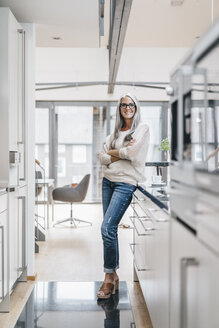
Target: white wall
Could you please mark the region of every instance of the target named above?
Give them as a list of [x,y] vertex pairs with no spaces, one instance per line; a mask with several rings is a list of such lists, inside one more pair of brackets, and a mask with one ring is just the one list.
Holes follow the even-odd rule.
[[[95,49],[61,48],[36,48],[36,82],[40,83],[47,82],[76,82],[99,81],[108,81],[108,50],[104,48]],[[124,48],[122,55],[118,74],[117,81],[158,82],[168,82],[170,72],[184,56],[188,52],[188,48]],[[152,89],[122,86],[116,86],[113,96],[107,93],[107,86],[94,86],[90,87],[83,87],[77,88],[59,89],[48,91],[36,91],[36,100],[117,100],[121,94],[127,91],[132,91],[141,100],[168,100],[165,92]]]

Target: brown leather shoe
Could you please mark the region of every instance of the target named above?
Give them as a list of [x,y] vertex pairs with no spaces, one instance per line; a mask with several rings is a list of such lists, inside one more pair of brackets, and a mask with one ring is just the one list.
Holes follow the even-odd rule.
[[97,294],[97,297],[100,299],[106,299],[111,298],[109,297],[113,294],[115,294],[115,287],[116,287],[115,283],[103,283],[99,290]]
[[119,279],[117,280],[115,280],[115,291],[118,291],[119,289]]

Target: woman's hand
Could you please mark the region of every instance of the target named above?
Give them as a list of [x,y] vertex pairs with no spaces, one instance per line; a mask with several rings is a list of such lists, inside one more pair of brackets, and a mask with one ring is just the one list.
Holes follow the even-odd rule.
[[112,149],[108,151],[108,155],[119,158],[119,150],[117,149]]
[[112,149],[108,151],[108,155],[112,156],[111,157],[111,163],[115,162],[119,160],[120,160],[119,154],[119,150],[115,149]]
[[111,163],[113,163],[120,160],[120,158],[113,156],[111,156]]
[[128,144],[127,146],[132,146],[136,141],[136,139],[132,139]]

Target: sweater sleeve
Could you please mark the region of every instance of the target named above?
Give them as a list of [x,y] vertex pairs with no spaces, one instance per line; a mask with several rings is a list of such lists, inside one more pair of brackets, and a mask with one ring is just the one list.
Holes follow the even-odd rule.
[[137,140],[130,146],[122,147],[119,151],[119,157],[122,159],[130,160],[134,164],[143,163],[141,162],[145,160],[148,148],[149,140],[150,136],[149,132],[149,128],[147,124],[143,124],[137,128],[134,134],[133,135],[133,139]]
[[108,154],[107,153],[109,149],[110,141],[110,137],[112,136],[108,136],[106,139],[106,141],[103,146],[102,150],[99,154],[99,158],[101,165],[106,165],[106,166],[110,164],[111,164],[111,156]]

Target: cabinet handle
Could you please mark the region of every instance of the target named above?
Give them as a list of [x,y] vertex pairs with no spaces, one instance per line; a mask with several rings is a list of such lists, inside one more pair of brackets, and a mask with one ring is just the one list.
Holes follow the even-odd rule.
[[[134,251],[134,246],[136,246],[136,244],[132,243],[130,244],[129,244],[131,251],[133,255],[133,260],[135,265],[138,272],[145,271],[151,271],[148,269],[141,268],[141,270],[136,262]],[[132,247],[133,245],[133,248]]]
[[17,31],[22,37],[22,140],[17,143],[19,144],[24,144],[25,140],[25,31],[22,29],[18,29]]
[[136,215],[136,217],[140,222],[146,232],[148,232],[156,230],[154,227],[145,227],[141,219],[144,219],[146,221],[151,221],[152,223],[152,219],[150,217],[146,216],[147,217],[143,216],[140,217],[134,208],[133,209],[133,210]]
[[17,187],[10,187],[8,188],[7,186],[6,191],[9,192],[13,192],[17,190]]
[[[142,221],[140,217],[137,217],[137,218],[140,222],[146,232],[148,232],[156,230],[154,227],[145,227],[143,222]],[[152,223],[152,220],[150,219],[146,221],[151,221]]]
[[5,263],[4,258],[4,226],[0,226],[0,228],[2,231],[2,300],[4,297],[4,261]]
[[[144,227],[145,231],[149,232],[152,231],[157,230],[153,227]],[[142,222],[142,224],[143,224],[143,223]]]
[[163,218],[159,218],[155,216],[153,212],[160,211],[159,209],[151,209],[147,208],[147,210],[152,217],[153,217],[156,222],[168,222],[168,219]]
[[131,206],[133,210],[133,211],[138,218],[140,219],[144,219],[146,221],[151,221],[151,218],[147,216],[139,216],[133,205],[131,205]]
[[136,197],[138,201],[142,202],[145,201],[145,198],[140,198],[136,196],[134,197]]
[[131,218],[133,217],[129,217],[130,221],[131,221],[138,236],[144,236],[148,235],[145,233],[141,233],[139,232],[133,219]]
[[169,187],[171,188],[167,188],[166,193],[171,195],[172,193],[172,195],[183,196],[187,198],[191,196],[192,195],[190,195],[184,191],[177,189],[173,188]]
[[187,268],[190,266],[196,266],[200,263],[194,258],[181,258],[180,263],[181,284],[180,285],[180,328],[187,328],[187,306],[186,302],[187,298]]

